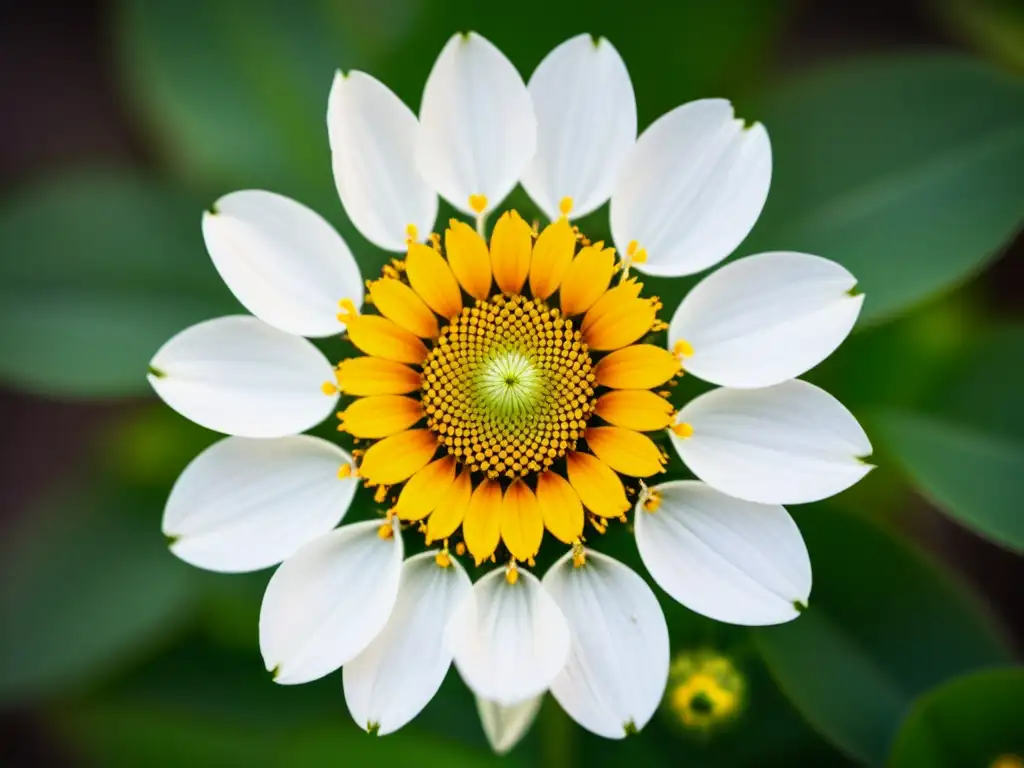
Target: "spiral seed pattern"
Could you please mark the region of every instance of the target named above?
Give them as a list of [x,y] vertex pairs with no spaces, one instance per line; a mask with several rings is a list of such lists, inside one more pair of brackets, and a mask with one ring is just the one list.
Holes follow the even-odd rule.
[[594,410],[594,375],[587,347],[573,323],[538,299],[499,295],[466,308],[444,329],[424,363],[422,377],[422,400],[429,428],[437,434],[439,442],[466,467],[490,476],[514,478],[541,472],[574,448]]

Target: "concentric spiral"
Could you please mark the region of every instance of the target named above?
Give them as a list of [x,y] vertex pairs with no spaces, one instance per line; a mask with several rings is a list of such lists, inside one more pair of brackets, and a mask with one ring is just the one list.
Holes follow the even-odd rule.
[[583,434],[594,408],[594,376],[587,348],[574,324],[542,301],[521,296],[497,296],[467,308],[445,328],[423,365],[422,401],[428,425],[448,451],[470,469],[495,477],[516,478],[543,471],[572,449]]

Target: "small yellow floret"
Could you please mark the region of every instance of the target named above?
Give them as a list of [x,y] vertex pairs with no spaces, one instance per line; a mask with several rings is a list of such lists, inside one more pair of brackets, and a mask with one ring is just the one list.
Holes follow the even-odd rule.
[[335,383],[331,382],[324,382],[321,386],[321,390],[325,395],[332,396],[338,393],[338,389]]
[[451,567],[451,558],[449,552],[446,550],[441,550],[435,556],[435,561],[438,566],[442,568],[446,568]]
[[416,225],[409,223],[406,228],[407,243],[411,244],[411,243],[419,241],[418,230]]
[[567,196],[562,198],[559,204],[559,209],[562,216],[568,217],[574,205],[574,201],[572,197]]
[[348,478],[352,476],[352,466],[348,463],[340,465],[337,475],[339,479],[344,479]]
[[511,586],[517,583],[519,576],[515,561],[510,561],[505,574],[506,580]]
[[386,540],[392,538],[394,534],[394,531],[391,523],[385,521],[378,529],[378,534],[379,538]]

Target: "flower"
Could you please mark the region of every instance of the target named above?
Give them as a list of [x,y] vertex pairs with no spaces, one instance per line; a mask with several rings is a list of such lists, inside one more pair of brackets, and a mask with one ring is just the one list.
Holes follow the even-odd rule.
[[[496,751],[508,750],[526,730],[547,690],[584,728],[616,739],[643,727],[660,704],[669,674],[669,637],[653,590],[631,568],[592,548],[591,533],[632,517],[640,556],[655,580],[675,599],[706,616],[742,625],[791,620],[807,605],[811,582],[809,558],[799,531],[781,504],[818,500],[847,488],[868,471],[869,442],[852,415],[825,392],[795,378],[828,356],[849,333],[863,303],[847,270],[818,256],[780,251],[739,259],[699,282],[665,325],[637,273],[669,278],[699,272],[725,259],[747,235],[767,200],[772,156],[765,127],[742,122],[726,100],[699,100],[670,111],[637,137],[636,108],[626,66],[609,42],[579,35],[552,50],[525,85],[512,64],[487,40],[473,33],[451,37],[427,79],[419,119],[381,83],[364,73],[337,74],[328,101],[328,134],[339,195],[347,215],[369,242],[400,255],[366,284],[344,241],[322,218],[298,202],[262,190],[229,193],[202,217],[204,237],[215,267],[250,315],[200,322],[172,338],[153,356],[148,379],[166,403],[202,426],[231,435],[196,457],[172,488],[163,523],[176,555],[198,566],[221,571],[254,570],[281,563],[267,587],[260,615],[260,647],[278,683],[303,683],[343,667],[344,696],[357,723],[383,735],[409,722],[432,698],[453,661],[478,700],[482,721]],[[667,391],[683,369],[721,387],[674,410]],[[591,241],[570,222],[609,201],[613,246]],[[381,517],[337,527],[361,482],[373,489]],[[646,485],[670,460],[650,435],[666,437],[697,478]],[[327,440],[299,434],[328,418],[344,395],[338,428],[359,445],[351,453]],[[520,182],[550,222],[543,227],[499,206]],[[343,332],[357,354],[333,366],[307,339]],[[540,580],[529,570],[545,539],[564,553]],[[466,216],[434,233],[439,195]],[[459,557],[468,550],[475,565],[501,561],[473,583]],[[429,549],[406,559],[404,547],[420,533]]]
[[666,707],[678,724],[689,730],[705,733],[732,721],[741,713],[746,697],[746,681],[731,659],[708,649],[678,653],[672,661],[665,700]]

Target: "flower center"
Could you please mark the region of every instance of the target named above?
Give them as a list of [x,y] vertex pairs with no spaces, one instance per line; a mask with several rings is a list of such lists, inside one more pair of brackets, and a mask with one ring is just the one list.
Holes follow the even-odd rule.
[[521,296],[499,295],[464,309],[442,332],[423,365],[422,399],[428,425],[448,451],[472,471],[513,478],[541,472],[574,448],[594,408],[594,376],[588,350],[574,324],[542,301]]

